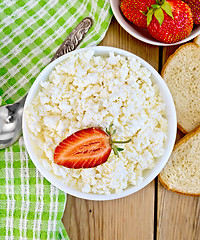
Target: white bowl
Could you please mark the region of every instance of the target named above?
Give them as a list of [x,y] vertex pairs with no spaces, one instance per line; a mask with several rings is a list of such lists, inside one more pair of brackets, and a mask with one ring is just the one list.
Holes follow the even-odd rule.
[[135,25],[130,22],[125,18],[120,10],[120,4],[121,0],[110,0],[112,10],[115,17],[119,24],[131,35],[139,40],[144,41],[142,42],[148,43],[153,45],[162,46],[170,46],[175,45],[182,44],[191,40],[200,34],[200,25],[195,25],[190,35],[186,38],[178,42],[169,44],[160,42],[153,38],[149,33],[147,29],[144,29],[139,27]]
[[[165,146],[166,150],[164,154],[157,162],[154,168],[146,172],[144,178],[143,182],[136,186],[131,186],[124,190],[122,193],[118,194],[102,195],[90,193],[84,193],[65,185],[61,184],[58,179],[54,174],[47,171],[40,162],[38,158],[31,139],[30,135],[24,115],[23,116],[23,123],[22,121],[23,133],[24,139],[27,150],[32,160],[36,167],[47,180],[57,187],[65,192],[77,197],[85,199],[94,200],[108,200],[115,199],[127,196],[143,188],[153,180],[160,172],[165,165],[172,151],[175,142],[177,126],[177,122],[175,108],[173,100],[169,90],[167,86],[164,81],[155,69],[142,59],[129,52],[119,49],[111,47],[98,46],[96,47],[87,48],[95,51],[95,55],[104,56],[108,56],[109,52],[113,52],[116,54],[122,55],[127,57],[129,56],[133,56],[139,60],[141,64],[151,71],[153,81],[157,84],[159,88],[164,101],[166,105],[166,114],[168,122],[168,126],[167,139]],[[74,53],[69,53],[59,58],[53,62],[48,65],[40,74],[35,81],[30,90],[26,99],[25,108],[30,104],[35,97],[38,92],[40,88],[40,82],[46,80],[51,72],[55,67],[58,64],[68,58],[69,55],[83,51],[86,49],[80,49],[73,52]]]

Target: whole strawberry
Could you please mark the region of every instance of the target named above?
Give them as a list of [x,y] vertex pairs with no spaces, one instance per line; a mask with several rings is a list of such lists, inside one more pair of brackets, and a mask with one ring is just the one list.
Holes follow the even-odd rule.
[[145,0],[141,1],[137,0],[122,0],[120,6],[122,12],[126,19],[127,19],[134,24],[140,27],[145,28],[147,27],[147,19],[146,14],[148,10],[148,6],[149,8],[154,2],[155,4],[155,0]]
[[184,2],[188,4],[191,9],[193,17],[194,24],[200,24],[200,0],[183,0]]
[[191,10],[189,6],[187,4],[180,0],[168,0],[166,1],[164,0],[160,2],[157,0],[157,4],[151,6],[153,7],[149,9],[149,10],[147,14],[147,22],[148,30],[152,37],[163,43],[174,43],[182,40],[189,36],[193,28],[193,20]]
[[125,18],[134,24],[140,27],[145,28],[147,26],[146,22],[146,16],[141,12],[137,9],[135,8],[132,2],[133,1],[123,0],[125,1],[121,1],[120,8]]

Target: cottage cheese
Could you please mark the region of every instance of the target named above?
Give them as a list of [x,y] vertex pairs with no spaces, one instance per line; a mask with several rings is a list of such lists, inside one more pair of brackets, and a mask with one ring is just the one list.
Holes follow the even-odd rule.
[[[165,151],[164,146],[167,135],[167,121],[165,117],[165,105],[160,95],[158,87],[152,80],[150,71],[146,68],[137,60],[133,57],[126,58],[111,52],[109,57],[94,56],[94,52],[89,50],[76,54],[71,54],[67,60],[57,65],[50,75],[48,80],[41,83],[41,88],[34,100],[25,111],[26,121],[30,131],[33,140],[37,146],[38,155],[45,168],[59,178],[63,183],[87,193],[91,192],[101,194],[119,193],[125,189],[130,185],[136,185],[143,180],[143,171],[154,167],[157,158],[161,157]],[[55,164],[53,160],[54,151],[57,145],[65,138],[78,130],[90,127],[100,127],[105,130],[112,123],[117,131],[113,139],[118,140],[126,140],[132,137],[132,142],[123,145],[124,151],[120,152],[119,159],[112,151],[108,159],[105,163],[94,168],[86,169],[71,169]]]

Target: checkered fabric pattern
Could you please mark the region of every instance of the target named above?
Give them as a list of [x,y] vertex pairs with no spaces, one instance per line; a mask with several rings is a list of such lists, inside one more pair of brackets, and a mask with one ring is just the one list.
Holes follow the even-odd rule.
[[0,218],[1,216],[0,225],[0,239],[67,239],[67,235],[61,220],[65,206],[66,198],[65,193],[59,190],[48,182],[36,169],[31,160],[30,160],[23,144],[23,139],[21,138],[19,142],[13,145],[12,148],[8,148],[4,151],[0,151]]
[[[2,105],[12,103],[22,98],[28,91],[38,75],[41,71],[50,61],[57,49],[72,30],[83,18],[88,16],[92,18],[94,22],[92,27],[85,37],[79,47],[92,46],[97,45],[104,37],[109,25],[112,15],[110,8],[109,0],[15,0],[0,0],[0,95],[2,98]],[[66,194],[59,190],[48,182],[37,170],[30,159],[24,145],[22,136],[19,141],[12,146],[4,150],[0,150],[0,239],[69,239],[61,221],[66,201]]]

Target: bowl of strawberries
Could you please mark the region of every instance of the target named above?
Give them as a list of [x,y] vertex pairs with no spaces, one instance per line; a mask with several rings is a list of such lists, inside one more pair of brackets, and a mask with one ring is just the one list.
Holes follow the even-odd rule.
[[142,41],[153,45],[162,46],[168,46],[180,44],[184,43],[191,40],[200,34],[200,2],[196,0],[141,0],[143,1],[135,0],[110,0],[112,10],[114,15],[116,19],[119,23],[129,34],[138,39]]

